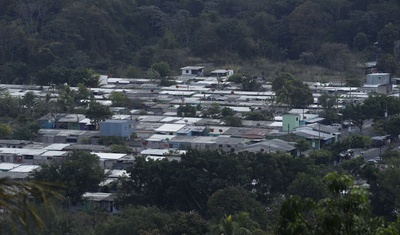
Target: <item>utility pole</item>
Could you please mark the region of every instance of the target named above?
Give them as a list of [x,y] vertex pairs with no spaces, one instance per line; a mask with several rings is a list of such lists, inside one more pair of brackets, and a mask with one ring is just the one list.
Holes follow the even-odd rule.
[[319,138],[318,146],[318,150],[322,149],[320,148],[321,142],[321,138],[320,134],[321,136],[320,125],[322,124],[318,123],[319,125],[319,136],[318,140]]

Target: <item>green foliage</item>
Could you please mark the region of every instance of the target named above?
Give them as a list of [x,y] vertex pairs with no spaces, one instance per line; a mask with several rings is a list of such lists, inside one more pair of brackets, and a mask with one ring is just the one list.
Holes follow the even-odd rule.
[[125,141],[122,137],[114,136],[101,136],[98,141],[99,144],[102,145],[110,146],[111,145],[125,145]]
[[388,134],[396,136],[400,135],[400,116],[393,116],[391,117],[390,117],[386,124],[387,128],[387,130]]
[[176,81],[169,79],[165,78],[161,78],[160,81],[160,86],[168,86],[175,85],[176,83]]
[[126,97],[125,94],[124,94],[120,92],[114,92],[116,91],[112,92],[111,93],[109,97],[109,98],[112,102],[112,106],[119,107],[127,107],[129,104],[130,103],[129,98]]
[[121,145],[113,144],[111,146],[111,152],[114,153],[122,153],[131,154],[133,152],[132,148],[129,147],[125,145]]
[[164,62],[160,62],[152,64],[151,69],[152,69],[157,72],[162,77],[160,78],[165,78],[171,74],[170,68],[168,63],[163,61]]
[[224,117],[231,116],[235,115],[235,111],[232,109],[227,107],[223,107],[225,108],[222,108],[221,112],[221,116]]
[[91,101],[88,108],[85,113],[86,117],[90,119],[91,120],[93,124],[97,125],[100,121],[103,121],[112,117],[112,113],[107,106],[102,105],[99,103],[95,101]]
[[384,54],[380,56],[377,61],[377,67],[380,72],[384,72],[394,74],[398,71],[397,70],[398,64],[396,59],[393,55],[389,54]]
[[228,81],[233,82],[236,84],[238,84],[242,83],[244,79],[243,75],[239,74],[234,74],[230,76],[229,75]]
[[291,107],[299,108],[303,108],[314,102],[313,101],[312,92],[308,86],[304,84],[299,80],[295,78],[291,75],[286,73],[280,73],[272,82],[272,90],[275,91],[277,97],[277,101],[284,103]]
[[203,117],[208,118],[218,118],[220,115],[221,109],[219,104],[217,103],[212,103],[207,109],[203,109],[202,113]]
[[98,187],[99,183],[105,179],[105,175],[103,170],[100,166],[100,162],[98,157],[87,152],[81,151],[72,151],[61,164],[54,162],[43,165],[40,171],[35,171],[32,176],[35,180],[40,181],[52,182],[53,183],[62,186],[62,191],[65,196],[70,202],[75,203],[80,200],[81,195],[86,192],[94,192]]
[[356,50],[361,51],[365,50],[369,43],[368,37],[365,33],[361,32],[359,32],[354,38],[353,42],[353,46]]
[[99,85],[86,75],[88,69],[105,75],[136,64],[139,69],[127,69],[122,73],[139,76],[150,68],[152,64],[162,61],[167,62],[173,71],[189,60],[206,60],[216,63],[230,63],[245,59],[251,64],[256,64],[261,57],[279,61],[287,59],[295,60],[302,58],[306,63],[326,66],[337,71],[349,70],[348,48],[353,47],[360,51],[368,49],[369,42],[378,41],[383,53],[393,54],[393,44],[398,38],[397,24],[399,17],[396,13],[400,8],[398,4],[392,1],[384,1],[379,3],[343,0],[335,3],[326,0],[312,1],[284,1],[280,2],[257,0],[247,3],[238,0],[220,1],[185,0],[178,3],[168,0],[164,1],[98,2],[90,0],[78,3],[71,1],[56,3],[49,1],[40,1],[32,5],[25,2],[11,0],[2,4],[0,28],[1,41],[0,50],[0,79],[3,83],[68,84],[75,86],[85,78],[85,83],[91,87]]
[[195,117],[196,115],[196,107],[186,104],[185,106],[180,105],[177,110],[177,116],[182,117]]
[[242,84],[242,90],[247,91],[256,91],[260,90],[260,87],[257,82],[256,79],[252,78],[249,78],[247,77],[243,79]]
[[400,201],[398,196],[400,192],[399,189],[400,181],[399,183],[400,171],[400,161],[396,153],[395,157],[389,158],[385,155],[385,162],[388,167],[383,171],[379,171],[375,172],[376,176],[376,180],[371,182],[372,202],[373,210],[377,215],[382,216],[390,220],[394,220],[397,216],[396,210],[400,207]]
[[319,200],[324,198],[328,196],[328,191],[326,186],[323,182],[321,178],[322,177],[316,176],[311,174],[299,173],[294,181],[289,185],[288,189],[288,193],[291,195],[296,195],[303,198],[310,198],[314,200]]
[[209,197],[207,204],[208,210],[206,214],[212,218],[221,218],[225,215],[231,215],[236,214],[240,212],[248,212],[249,217],[260,225],[264,225],[266,220],[266,213],[263,209],[262,204],[256,200],[254,196],[242,188],[228,187],[230,188],[221,189],[216,192]]
[[221,119],[224,123],[225,126],[240,127],[242,126],[242,122],[240,118],[235,116],[226,116]]
[[345,120],[351,120],[362,132],[362,129],[364,122],[368,117],[367,118],[367,113],[364,105],[359,103],[355,104],[351,103],[351,104],[346,105],[345,109],[342,112],[344,121]]
[[[190,150],[187,154],[183,155],[180,162],[163,160],[159,161],[146,160],[140,157],[136,158],[135,168],[127,170],[131,177],[122,180],[118,192],[118,200],[121,205],[126,205],[131,203],[135,205],[154,205],[164,208],[171,208],[183,210],[195,210],[204,215],[207,211],[207,203],[211,195],[220,189],[231,187],[242,187],[248,190],[254,190],[256,199],[262,202],[268,201],[269,196],[279,192],[286,193],[287,187],[295,178],[298,172],[308,172],[309,159],[297,158],[281,153],[273,154],[263,154],[241,153],[237,154],[214,151],[200,151]],[[253,178],[257,184],[252,185]]]
[[324,165],[329,165],[333,163],[334,159],[332,152],[324,149],[320,149],[322,150],[314,150],[310,151],[309,156],[314,162],[317,165],[323,164]]
[[9,125],[2,123],[0,123],[0,139],[6,139],[10,136],[11,132],[11,129]]
[[327,174],[323,179],[331,195],[318,201],[307,199],[303,199],[299,197],[295,196],[288,198],[283,204],[281,210],[281,215],[278,227],[278,234],[369,234],[374,234],[374,231],[386,227],[379,220],[370,216],[369,209],[369,202],[368,193],[366,189],[353,185],[354,178],[347,175],[341,175],[335,172]]
[[174,212],[176,213],[164,212],[155,207],[134,207],[130,206],[125,208],[124,209],[123,216],[118,216],[114,217],[98,227],[96,230],[96,234],[118,234],[122,235],[135,234],[165,234],[169,235],[176,234],[204,234],[208,232],[208,228],[205,220],[201,218],[198,214],[194,213]]
[[23,181],[6,178],[1,178],[0,181],[1,188],[0,193],[0,205],[3,210],[1,219],[0,219],[2,226],[0,226],[0,232],[6,234],[20,234],[24,233],[31,234],[34,228],[42,229],[44,224],[44,219],[37,209],[36,204],[43,202],[47,210],[51,210],[53,205],[50,199],[52,197],[58,198],[59,200],[63,200],[63,197],[54,191],[57,187],[56,185],[43,182],[31,181]]
[[163,50],[168,49],[173,49],[179,46],[177,42],[174,34],[170,31],[166,31],[164,37],[162,38],[161,39],[158,44],[159,48]]
[[22,140],[28,140],[32,141],[35,140],[40,129],[40,126],[35,122],[28,122],[18,126],[13,129],[12,135],[11,135],[13,139]]
[[298,150],[300,153],[301,156],[301,153],[310,149],[311,147],[311,146],[310,142],[304,139],[298,139],[296,142],[295,146]]
[[378,37],[377,37],[379,45],[385,53],[392,53],[393,51],[394,46],[394,42],[399,39],[399,31],[398,27],[394,25],[390,22],[391,23],[386,24],[383,29],[378,32]]
[[267,110],[264,110],[260,111],[255,111],[244,113],[244,114],[245,119],[252,120],[256,120],[254,121],[261,120],[272,120],[273,116],[272,112],[268,112]]

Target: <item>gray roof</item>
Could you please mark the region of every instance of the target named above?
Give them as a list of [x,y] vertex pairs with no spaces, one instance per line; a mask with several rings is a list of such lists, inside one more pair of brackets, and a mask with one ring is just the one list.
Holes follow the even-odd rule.
[[93,131],[75,130],[57,129],[40,129],[39,131],[39,135],[58,136],[94,136],[99,134],[99,131]]
[[274,152],[281,151],[288,152],[292,151],[296,149],[293,144],[290,143],[283,140],[278,139],[275,139],[271,140],[265,140],[261,142],[253,144],[250,144],[238,151],[240,151],[259,152],[263,150],[263,151],[268,152]]
[[96,152],[98,151],[107,152],[111,152],[111,147],[109,147],[101,145],[94,145],[76,144],[71,144],[71,145],[64,148],[62,149],[66,151],[77,150],[92,151]]

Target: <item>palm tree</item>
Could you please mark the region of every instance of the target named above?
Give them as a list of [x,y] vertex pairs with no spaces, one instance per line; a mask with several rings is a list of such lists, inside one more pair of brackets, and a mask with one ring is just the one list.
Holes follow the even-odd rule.
[[[250,230],[244,227],[242,227],[240,223],[238,223],[234,222],[232,216],[230,215],[224,218],[219,226],[216,234],[221,235],[250,235],[252,234]],[[241,215],[239,215],[239,220],[241,220]]]
[[95,88],[100,87],[100,75],[95,73],[94,70],[90,69],[87,69],[86,71],[86,75],[83,79],[83,84],[87,87],[91,88]]
[[59,199],[63,199],[61,195],[53,191],[54,187],[55,186],[47,183],[31,181],[23,181],[6,178],[0,178],[0,209],[1,211],[0,224],[8,224],[15,235],[18,227],[22,227],[28,234],[32,230],[30,221],[33,221],[36,226],[40,228],[43,226],[43,221],[35,208],[35,203],[39,201],[43,202],[45,206],[50,206],[49,196],[54,196]]

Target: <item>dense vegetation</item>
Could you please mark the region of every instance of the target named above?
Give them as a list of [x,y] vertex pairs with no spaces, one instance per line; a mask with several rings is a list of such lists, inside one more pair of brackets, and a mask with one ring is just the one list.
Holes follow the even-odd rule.
[[[118,215],[109,215],[101,205],[88,203],[83,205],[78,212],[71,212],[68,208],[76,203],[85,190],[95,191],[99,184],[104,178],[104,174],[99,168],[99,159],[90,153],[73,152],[58,166],[53,164],[44,166],[43,170],[32,175],[35,180],[45,180],[57,185],[65,185],[58,192],[64,196],[64,200],[54,202],[53,210],[49,210],[51,203],[42,204],[37,201],[35,212],[36,217],[25,216],[26,226],[38,234],[225,234],[399,234],[399,223],[396,219],[399,205],[398,179],[400,172],[400,152],[389,150],[383,154],[381,164],[388,164],[386,170],[381,170],[373,163],[365,163],[363,158],[356,158],[349,160],[341,159],[341,164],[334,166],[335,152],[326,149],[311,151],[308,157],[295,157],[283,153],[247,152],[236,154],[217,151],[189,151],[180,162],[167,160],[149,161],[139,157],[134,168],[129,169],[127,176],[108,186],[100,186],[116,194],[115,198],[122,212]],[[1,225],[0,232],[8,234],[8,226]],[[36,231],[35,220],[39,220],[42,227]],[[370,186],[366,188],[364,183],[355,181],[365,179]],[[18,222],[12,223],[19,230]],[[30,227],[30,219],[35,219]],[[344,140],[342,145],[349,145]]]
[[[198,63],[213,63],[217,65],[240,64],[247,63],[264,69],[258,70],[258,75],[269,75],[270,71],[266,70],[267,61],[280,61],[297,60],[302,64],[323,66],[338,72],[346,72],[346,76],[354,76],[350,67],[354,67],[356,62],[364,62],[379,57],[380,71],[396,72],[399,33],[400,9],[398,1],[392,0],[373,1],[345,0],[336,1],[326,0],[284,0],[280,1],[260,0],[139,0],[135,1],[113,0],[68,0],[64,1],[44,0],[11,0],[0,2],[0,82],[5,83],[33,83],[45,85],[52,83],[68,83],[75,86],[86,74],[86,69],[91,68],[100,73],[122,76],[163,76],[170,75],[170,70],[157,70],[160,64],[175,70],[181,66]],[[354,60],[355,56],[361,56],[361,60]],[[378,42],[377,48],[373,49],[374,42]]]

